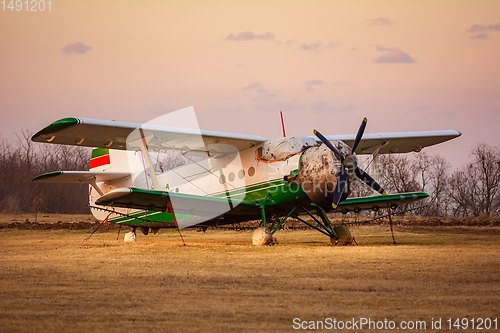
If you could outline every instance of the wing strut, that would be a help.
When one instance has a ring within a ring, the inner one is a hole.
[[[84,182],[90,185],[98,192],[100,196],[103,196],[104,194],[100,187],[99,187],[96,182],[96,178],[95,176],[93,177],[88,179]]]
[[[391,209],[392,210],[390,205],[388,201],[387,206],[388,217],[390,224],[390,228],[392,236],[393,242],[393,244],[397,244],[396,243],[393,230]]]
[[[167,205],[167,208],[166,213],[171,212],[173,219],[174,222],[177,230],[183,242],[183,245],[186,246],[186,244],[178,226],[178,225],[174,210],[173,209],[171,201],[169,201]]]
[[[372,159],[368,165],[365,169],[366,170],[372,163],[372,172],[374,180],[378,182],[380,181],[379,176],[379,172],[380,152],[389,142],[389,140],[387,140],[376,149],[376,151],[372,153]]]
[[[153,138],[153,135],[149,135],[147,139],[144,135],[143,129],[139,128],[141,139],[130,142],[128,142],[129,146],[134,148],[138,148],[140,149],[146,164],[146,167],[152,181],[154,190],[162,190],[161,186],[160,186],[154,169],[151,160],[147,147],[147,143]]]

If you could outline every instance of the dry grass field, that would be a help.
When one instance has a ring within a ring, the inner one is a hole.
[[[367,318],[374,320],[425,320],[431,332],[431,319],[443,318],[443,326],[447,318],[500,318],[500,228],[496,226],[444,227],[440,226],[423,228],[396,225],[395,232],[397,245],[393,245],[388,225],[375,225],[350,228],[360,246],[328,247],[328,239],[315,231],[278,231],[279,246],[255,247],[251,245],[251,231],[232,231],[208,230],[205,234],[191,230],[182,232],[188,246],[183,246],[176,230],[162,231],[156,235],[143,236],[139,231],[137,243],[123,243],[123,235],[116,241],[116,230],[99,231],[87,241],[83,241],[92,230],[25,230],[4,228],[0,230],[0,331],[5,332],[229,332],[293,331],[293,318],[312,321],[334,318],[345,321],[352,319]]]

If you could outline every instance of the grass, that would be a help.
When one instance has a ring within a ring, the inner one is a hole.
[[[126,243],[116,239],[116,232],[99,232],[86,241],[89,231],[57,230],[53,231],[0,229],[0,331],[73,332],[123,332],[134,331],[163,332],[292,331],[294,317],[309,320],[368,318],[375,320],[426,320],[429,329],[432,318],[478,318],[497,318],[500,313],[500,237],[499,227],[473,227],[457,229],[437,228],[432,231],[410,232],[402,226],[396,228],[396,245],[392,245],[392,239],[387,226],[355,227],[351,229],[360,246],[333,247],[327,245],[330,240],[313,230],[277,232],[279,246],[255,247],[251,245],[251,232],[209,230],[205,234],[192,231],[183,231],[187,246],[183,246],[175,230],[163,231],[155,236],[138,234],[138,243]]]

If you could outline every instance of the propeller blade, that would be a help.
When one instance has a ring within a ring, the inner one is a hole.
[[[347,182],[348,175],[344,167],[342,167],[342,171],[337,179],[337,185],[336,185],[333,199],[332,204],[333,209],[336,209],[338,205],[344,190],[345,186]]]
[[[363,135],[364,131],[366,127],[367,122],[367,118],[365,117],[362,122],[359,129],[353,145],[352,150],[352,154],[354,154],[359,143]]]
[[[313,133],[329,148],[342,160],[345,158],[323,135],[319,132],[316,130],[314,130]]]
[[[358,167],[356,167],[355,172],[358,177],[359,178],[365,183],[380,194],[385,195],[387,194],[385,190],[370,176]]]

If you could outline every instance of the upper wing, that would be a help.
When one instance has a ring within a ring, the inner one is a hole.
[[[396,206],[409,203],[423,199],[429,196],[427,193],[421,192],[415,192],[413,193],[403,193],[388,195],[379,195],[367,197],[349,198],[344,201],[340,202],[338,206],[337,211],[343,212],[347,212],[352,211],[358,212],[362,210],[376,210],[385,208],[389,205],[390,206]]]
[[[438,131],[399,132],[372,134],[364,134],[360,142],[356,151],[359,154],[371,154],[380,149],[380,154],[418,152],[423,148],[444,142],[461,136],[461,132],[454,130],[442,130]],[[352,147],[355,139],[355,134],[351,135],[331,135],[325,136],[329,140],[340,140]]]
[[[226,145],[232,146],[241,151],[252,147],[264,142],[266,138],[259,136],[200,130],[174,127],[151,125],[81,118],[64,118],[53,123],[33,135],[32,141],[37,142],[81,146],[126,150],[127,144],[143,137],[147,137],[149,149],[160,149],[164,152],[178,151],[185,155],[207,156],[207,150],[224,151]]]
[[[33,135],[32,140],[36,142],[45,142],[69,145],[95,147],[126,150],[128,142],[140,139],[140,135],[148,138],[148,148],[155,150],[160,150],[164,152],[177,151],[187,155],[206,156],[207,149],[217,151],[227,151],[226,145],[234,147],[240,151],[256,146],[266,141],[266,138],[259,136],[200,130],[163,126],[147,125],[132,123],[80,118],[64,118],[53,123]],[[422,148],[444,142],[460,136],[461,132],[454,130],[437,131],[402,132],[371,134],[365,134],[360,142],[357,150],[358,154],[371,154],[380,149],[380,154],[393,153],[404,153],[421,150]],[[355,134],[350,135],[333,135],[325,136],[329,140],[341,140],[350,146],[354,144]]]

